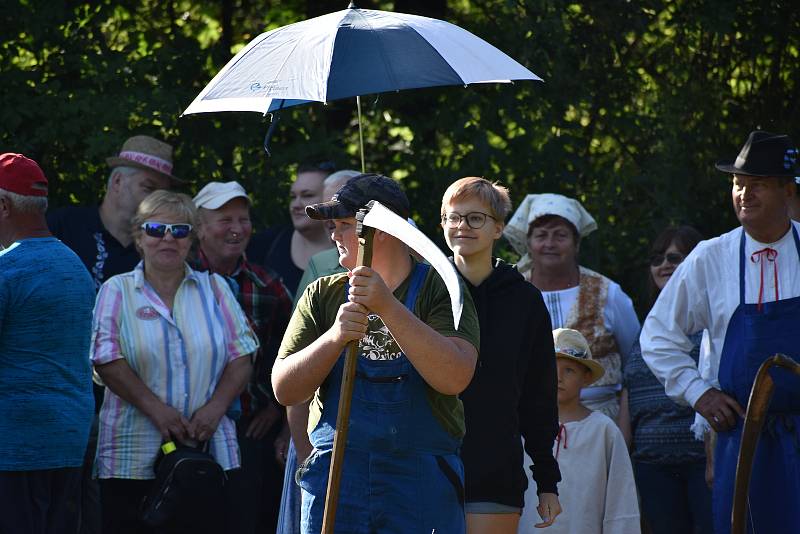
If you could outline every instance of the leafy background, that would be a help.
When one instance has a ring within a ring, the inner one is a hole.
[[[675,0],[510,1],[425,0],[359,1],[359,6],[444,18],[486,39],[543,77],[546,82],[428,89],[364,97],[367,168],[401,180],[411,199],[417,221],[430,236],[436,236],[440,195],[452,180],[468,175],[486,176],[510,187],[515,205],[530,192],[558,192],[579,198],[598,221],[600,229],[582,243],[581,262],[614,278],[642,305],[648,242],[667,224],[690,223],[710,238],[735,226],[726,177],[712,168],[715,160],[734,156],[752,128],[788,133],[799,140],[800,12],[789,1]],[[345,1],[183,0],[21,1],[3,6],[0,46],[0,152],[20,151],[38,160],[52,182],[52,206],[99,201],[107,174],[105,162],[131,134],[144,133],[164,138],[176,146],[176,174],[191,181],[190,193],[211,179],[237,179],[255,196],[255,216],[263,227],[288,221],[287,193],[297,162],[333,159],[340,168],[359,168],[354,101],[304,106],[284,111],[272,143],[273,156],[267,159],[260,145],[270,122],[256,113],[236,113],[180,117],[181,112],[232,55],[262,31],[347,7]],[[507,248],[498,254],[514,258]]]

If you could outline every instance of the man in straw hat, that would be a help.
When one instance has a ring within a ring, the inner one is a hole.
[[[80,492],[81,470],[92,418],[91,371],[88,358],[95,291],[91,279],[76,255],[49,233],[45,217],[47,205],[48,183],[42,171],[34,161],[20,154],[7,153],[0,156],[0,260],[0,437],[0,533],[9,534],[40,532],[76,532],[78,521],[76,502]]]
[[[140,258],[132,242],[130,222],[141,200],[155,189],[167,189],[182,182],[172,174],[172,146],[149,136],[137,135],[126,140],[117,156],[109,157],[106,161],[110,168],[105,196],[100,206],[73,207],[57,210],[48,215],[48,223],[52,232],[81,258],[93,277],[97,288],[111,276],[132,270],[138,263]]]
[[[764,360],[775,353],[784,353],[796,359],[800,356],[800,244],[800,224],[790,221],[787,205],[795,194],[798,152],[789,136],[754,130],[735,160],[717,163],[716,168],[732,175],[732,203],[741,227],[698,245],[673,274],[646,320],[641,336],[642,357],[665,385],[666,393],[674,400],[690,404],[718,434],[715,455],[713,498],[715,533],[730,532],[732,495],[744,413],[757,369]],[[777,385],[770,412],[756,455],[749,499],[750,522],[757,532],[800,533],[800,509],[797,505],[800,486],[800,385],[787,377],[774,376]],[[692,344],[687,335],[706,329],[709,333],[710,351],[696,366],[689,354]]]
[[[137,135],[126,140],[118,155],[105,159],[110,168],[105,195],[100,205],[61,208],[48,214],[47,221],[51,232],[78,255],[93,279],[96,291],[111,276],[132,271],[140,260],[131,236],[131,220],[141,200],[154,190],[169,188],[182,182],[172,174],[173,162],[171,145],[146,135]],[[99,506],[99,491],[91,475],[97,431],[92,431],[87,452],[81,530],[83,534],[100,532]],[[97,411],[102,403],[103,389],[96,385],[95,392]]]
[[[534,527],[535,515],[529,507],[524,508],[519,534],[532,534],[536,532],[582,534],[640,534],[640,525],[637,499],[631,463],[622,433],[611,419],[599,411],[593,411],[582,404],[580,396],[583,388],[601,379],[605,372],[604,367],[594,359],[588,342],[580,332],[573,329],[560,328],[552,331],[556,360],[558,381],[557,386],[558,413],[560,425],[553,453],[558,462],[562,477],[559,489],[563,512],[552,525],[543,531]],[[534,482],[526,492],[526,502],[535,501],[538,488]]]

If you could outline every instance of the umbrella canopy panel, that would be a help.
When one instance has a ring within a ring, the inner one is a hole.
[[[234,57],[197,97],[184,114],[220,111],[257,111],[262,113],[311,101],[325,102],[360,95],[426,87],[541,79],[501,51],[465,30],[448,22],[419,16],[364,9],[350,8],[345,10],[282,27],[260,35]]]

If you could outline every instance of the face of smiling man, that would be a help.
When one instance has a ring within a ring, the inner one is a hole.
[[[794,194],[794,185],[791,180],[778,177],[763,177],[734,174],[732,184],[732,201],[737,218],[751,236],[763,242],[771,242],[779,238],[788,226],[788,201]]]
[[[199,209],[201,222],[198,234],[201,249],[212,263],[229,264],[237,262],[244,252],[246,248],[252,233],[248,201],[240,196],[227,202],[216,210]]]

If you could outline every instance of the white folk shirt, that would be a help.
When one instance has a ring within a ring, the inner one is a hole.
[[[719,388],[718,369],[729,321],[740,302],[739,279],[740,259],[740,239],[744,228],[740,227],[713,239],[701,242],[678,267],[666,285],[646,319],[640,338],[643,358],[653,372],[665,386],[666,394],[675,401],[693,406],[702,394],[712,387]],[[745,240],[745,304],[759,303],[763,267],[763,281],[762,302],[774,302],[778,287],[779,300],[800,296],[800,263],[791,229],[779,241],[768,244],[757,242],[747,234]],[[689,355],[692,345],[687,335],[704,329],[708,331],[708,350],[702,351],[698,367]],[[773,263],[763,255],[751,256],[767,247],[778,251]],[[793,222],[794,227],[800,232],[800,224]]]
[[[600,412],[593,412],[581,421],[565,423],[559,433],[559,438],[554,445],[553,452],[558,461],[562,479],[558,486],[560,503],[563,511],[547,529],[538,529],[533,526],[541,521],[536,508],[538,504],[537,486],[530,476],[531,461],[526,454],[525,469],[529,477],[529,484],[525,494],[525,503],[517,534],[640,534],[640,519],[634,477],[627,447],[621,432],[612,420]]]

